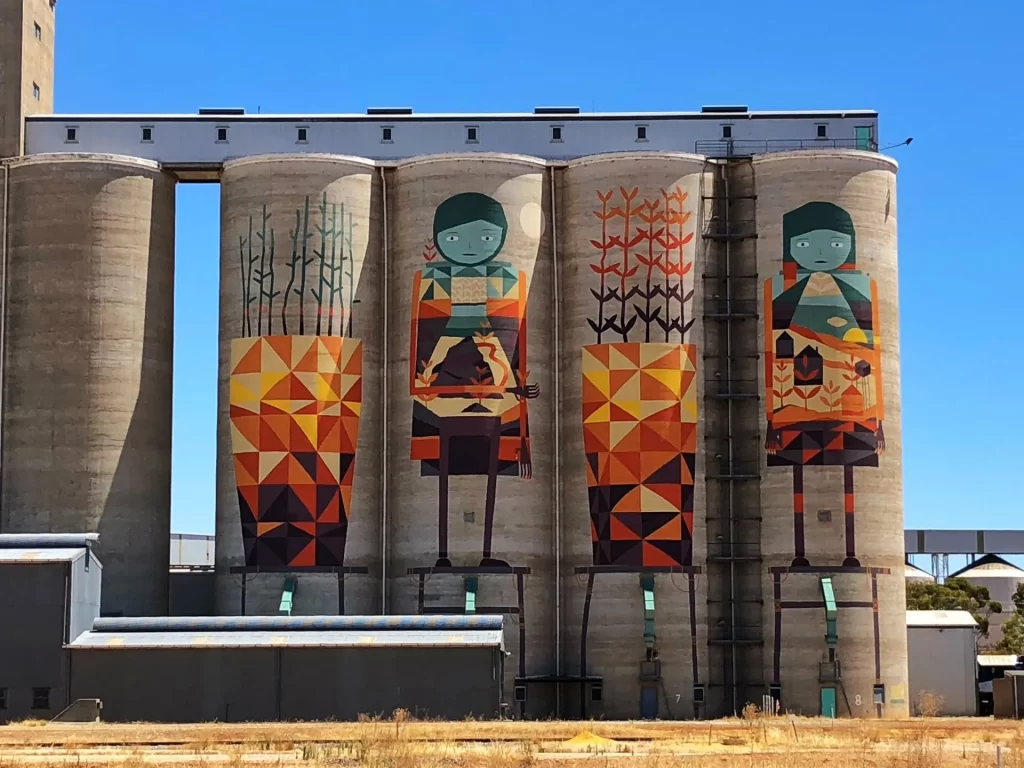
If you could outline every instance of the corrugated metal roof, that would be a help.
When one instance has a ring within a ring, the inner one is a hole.
[[[909,580],[935,581],[934,576],[926,571],[912,564],[908,563],[905,566],[905,578]]]
[[[49,563],[74,561],[85,554],[86,548],[56,548],[48,549],[26,548],[0,548],[0,563]]]
[[[906,622],[908,627],[976,627],[977,623],[969,612],[956,610],[947,611],[907,610],[906,615]]]
[[[503,648],[503,633],[499,630],[457,632],[439,631],[304,631],[294,632],[252,631],[230,632],[131,632],[123,633],[90,631],[79,636],[69,647],[112,650],[128,648],[136,649],[181,648],[324,647],[488,647]]]
[[[99,533],[83,533],[81,534],[0,534],[0,549],[15,548],[30,548],[37,549],[60,548],[82,548],[89,547],[99,542]]]
[[[954,577],[969,579],[973,578],[1011,578],[1024,580],[1024,571],[999,556],[992,554],[988,554],[950,575],[950,579]]]
[[[982,667],[1015,667],[1018,663],[1019,657],[1015,655],[977,655],[977,664]]]
[[[96,620],[92,631],[100,633],[234,632],[256,631],[299,632],[338,631],[393,631],[502,630],[505,618],[499,615],[386,615],[382,616],[320,616],[300,617],[278,616],[190,617],[102,618]]]

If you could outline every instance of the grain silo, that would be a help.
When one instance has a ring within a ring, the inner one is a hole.
[[[612,717],[689,717],[701,715],[707,665],[705,632],[708,603],[702,444],[703,248],[704,199],[712,177],[704,157],[669,153],[619,153],[590,156],[571,162],[559,179],[560,349],[561,551],[563,634],[569,673],[603,678],[603,690],[582,684],[579,699],[567,702],[567,711]]]
[[[301,614],[374,613],[380,610],[382,403],[374,394],[382,389],[382,213],[379,172],[368,160],[309,154],[254,156],[226,163],[222,179],[220,349],[218,427],[217,532],[218,610],[224,614]]]
[[[116,155],[38,155],[13,161],[8,165],[6,284],[2,522],[4,533],[101,533],[97,552],[104,563],[103,611],[110,614],[159,615],[167,611],[170,507],[175,181],[154,163]]]
[[[802,151],[758,156],[752,163],[756,195],[757,269],[762,286],[763,432],[766,460],[761,469],[762,556],[766,572],[764,578],[765,669],[786,711],[863,716],[908,714],[902,495],[902,454],[896,233],[896,163],[878,154],[853,151]]]
[[[391,613],[467,612],[512,614],[520,629],[508,638],[507,691],[515,691],[519,711],[550,711],[551,686],[530,686],[514,679],[554,673],[554,570],[555,438],[553,423],[556,410],[550,201],[545,163],[530,157],[481,154],[422,157],[397,165],[386,189],[389,224],[388,248],[387,415],[388,608]]]

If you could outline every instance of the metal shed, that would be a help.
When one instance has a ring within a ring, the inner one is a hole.
[[[105,719],[116,721],[136,720],[175,722],[305,720],[323,719],[354,720],[361,714],[386,715],[401,707],[420,717],[461,718],[468,716],[495,717],[501,710],[504,652],[502,616],[341,616],[304,618],[250,617],[172,619],[99,619],[91,630],[69,645],[72,697],[102,699]]]
[[[974,716],[978,710],[977,667],[977,623],[968,611],[907,611],[909,678],[912,711],[918,711],[923,694],[928,693],[940,698],[936,700],[940,707],[939,715]]]

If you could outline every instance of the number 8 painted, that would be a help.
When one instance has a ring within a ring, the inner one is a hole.
[[[854,702],[856,706],[861,706],[862,702],[862,698],[860,694],[856,694],[854,698]]]

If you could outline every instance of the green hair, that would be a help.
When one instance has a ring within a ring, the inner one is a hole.
[[[816,201],[808,203],[783,215],[783,264],[797,264],[790,251],[792,239],[815,230],[832,230],[850,236],[851,246],[849,256],[841,267],[852,268],[856,266],[856,235],[852,219],[849,213],[839,206],[829,202]]]
[[[439,233],[457,226],[480,220],[488,222],[501,229],[501,239],[498,250],[504,245],[508,229],[508,222],[501,204],[490,196],[475,192],[465,192],[450,197],[440,204],[436,210],[433,222],[433,239],[437,246]]]

